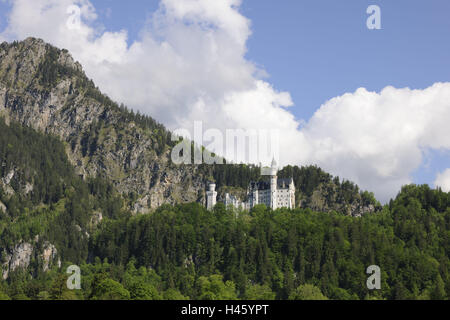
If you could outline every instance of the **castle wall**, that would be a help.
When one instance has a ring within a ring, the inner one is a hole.
[[[232,196],[226,195],[225,204],[228,205],[232,205],[237,208],[242,205],[246,209],[250,209],[259,204],[264,204],[268,207],[275,209],[284,207],[292,209],[295,208],[295,186],[292,180],[290,180],[289,184],[282,180],[280,183],[281,189],[278,183],[277,171],[273,163],[270,180],[270,184],[262,185],[263,189],[257,189],[257,187],[261,185],[257,183],[250,183],[248,190],[248,201],[243,203],[239,201]],[[207,193],[207,206],[210,211],[216,203],[217,192],[215,190],[215,185],[210,184],[210,189]]]

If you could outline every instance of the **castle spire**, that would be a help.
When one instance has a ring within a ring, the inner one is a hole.
[[[276,168],[277,166],[277,161],[276,163],[275,158],[274,156],[271,164],[271,165],[272,168]]]
[[[271,164],[270,173],[271,176],[276,176],[277,174],[278,169],[277,166],[277,161],[276,163],[274,156]]]

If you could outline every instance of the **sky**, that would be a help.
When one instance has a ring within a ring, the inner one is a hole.
[[[279,0],[153,0],[128,2],[115,0],[15,0],[0,2],[0,39],[9,41],[34,36],[69,50],[99,87],[114,99],[152,116],[172,129],[191,127],[194,121],[202,120],[206,127],[219,129],[236,128],[278,129],[281,133],[280,149],[280,164],[317,164],[332,174],[354,181],[363,188],[374,192],[382,202],[394,197],[402,185],[409,183],[426,183],[450,191],[450,48],[450,2],[446,0],[417,1],[413,0]],[[366,25],[368,5],[379,5],[381,12],[381,30],[369,30]],[[67,23],[70,15],[66,9],[74,5],[81,8],[81,27],[72,29]]]

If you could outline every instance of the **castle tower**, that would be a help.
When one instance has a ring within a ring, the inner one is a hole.
[[[217,193],[215,190],[216,186],[214,183],[210,183],[212,184],[209,184],[209,189],[206,193],[207,197],[207,209],[211,211],[216,204],[217,202]]]
[[[295,186],[293,178],[291,178],[289,186],[289,198],[290,196],[289,207],[290,209],[294,209],[295,207]]]
[[[271,199],[270,203],[273,210],[277,209],[277,164],[274,158],[273,158],[271,166],[270,181],[270,193]]]

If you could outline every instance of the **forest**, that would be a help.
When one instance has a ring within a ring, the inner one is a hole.
[[[315,167],[286,167],[279,175],[292,175],[300,192],[309,197],[320,184],[341,186],[335,190],[340,201],[349,201],[358,196],[368,203],[376,203],[378,210],[357,218],[338,211],[319,212],[307,207],[271,210],[260,204],[249,212],[226,208],[220,203],[210,212],[198,203],[164,205],[147,214],[133,215],[128,209],[126,196],[119,194],[108,181],[99,177],[84,180],[76,174],[65,153],[65,145],[56,138],[0,119],[0,202],[6,210],[0,206],[0,260],[2,265],[8,252],[19,242],[35,240],[38,250],[46,240],[55,245],[62,264],[53,263],[44,273],[42,260],[37,254],[32,257],[28,268],[17,268],[0,281],[0,299],[26,300],[71,299],[89,300],[110,299],[265,299],[335,299],[342,300],[377,299],[449,299],[450,293],[450,194],[428,186],[405,185],[394,200],[381,207],[370,193],[360,192],[356,185],[334,178]],[[222,185],[243,187],[235,177],[240,175],[243,180],[255,178],[258,169],[239,165],[225,165],[220,167],[204,169]],[[366,267],[377,264],[381,270],[381,290],[368,290]],[[73,264],[81,268],[81,290],[69,290],[66,284],[69,276],[66,271]],[[93,218],[99,211],[104,218],[99,222]]]
[[[306,209],[280,209],[273,211],[262,205],[256,207],[250,212],[237,212],[218,203],[212,213],[195,203],[174,206],[164,205],[153,213],[134,217],[127,215],[117,218],[104,219],[88,242],[89,259],[65,260],[61,269],[55,267],[48,273],[38,272],[31,280],[27,270],[15,270],[9,279],[1,283],[1,294],[4,298],[21,299],[255,299],[403,299],[447,299],[450,291],[449,231],[450,223],[449,194],[423,186],[405,186],[396,199],[378,213],[355,218],[336,213],[319,213]],[[75,263],[81,267],[81,290],[67,290],[65,267]],[[368,290],[365,284],[368,276],[365,271],[369,265],[378,265],[381,269],[381,290]]]

